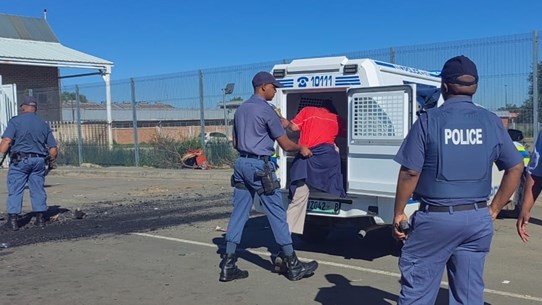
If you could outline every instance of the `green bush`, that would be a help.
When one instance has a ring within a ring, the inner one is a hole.
[[[239,154],[235,151],[230,143],[207,143],[205,151],[205,155],[207,159],[211,166],[224,166],[233,167],[234,161]]]

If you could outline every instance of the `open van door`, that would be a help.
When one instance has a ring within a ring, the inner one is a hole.
[[[0,75],[0,134],[2,134],[7,126],[7,124],[10,119],[18,114],[17,100],[16,89],[16,84],[2,84],[1,82],[2,80]]]
[[[393,159],[407,134],[415,119],[416,109],[413,97],[416,84],[394,86],[348,89],[348,101],[349,105],[348,128],[347,194],[355,194],[391,198],[395,198],[396,185],[399,166]]]

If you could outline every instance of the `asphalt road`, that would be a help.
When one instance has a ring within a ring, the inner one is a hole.
[[[255,213],[246,226],[238,265],[251,273],[248,279],[225,283],[218,282],[218,263],[231,206],[228,170],[170,170],[117,168],[99,169],[61,168],[46,180],[50,210],[46,229],[34,228],[29,214],[22,218],[23,229],[17,232],[0,231],[0,243],[9,243],[8,248],[0,249],[0,299],[2,304],[216,304],[395,304],[399,291],[397,259],[388,227],[372,231],[362,240],[348,227],[336,229],[327,240],[319,244],[308,244],[294,238],[298,255],[305,259],[316,259],[321,264],[315,276],[292,283],[282,276],[271,272],[270,252],[278,251],[266,218]],[[495,238],[486,265],[486,304],[542,304],[542,293],[539,280],[542,270],[542,208],[538,202],[530,225],[531,241],[524,245],[516,235],[514,219],[498,219],[495,223]],[[447,304],[446,277],[436,304]],[[0,196],[5,196],[5,171],[0,171]],[[77,207],[86,214],[82,219],[75,219],[74,211]],[[24,206],[26,212],[30,211],[27,195]]]

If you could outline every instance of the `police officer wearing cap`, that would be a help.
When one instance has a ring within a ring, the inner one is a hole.
[[[269,72],[259,72],[253,78],[252,83],[254,90],[254,95],[242,104],[236,111],[234,117],[233,142],[239,153],[239,157],[235,162],[232,179],[233,193],[233,209],[226,234],[226,250],[220,265],[221,270],[219,280],[225,282],[248,277],[248,272],[237,267],[236,249],[241,240],[244,227],[248,219],[255,195],[258,194],[276,241],[281,247],[287,269],[286,274],[287,278],[294,281],[299,280],[314,273],[318,266],[317,262],[313,261],[305,263],[298,260],[293,248],[291,235],[288,228],[286,211],[283,205],[282,196],[277,178],[275,174],[276,167],[275,163],[270,161],[271,156],[274,152],[275,139],[281,148],[287,151],[299,151],[303,156],[311,157],[311,151],[306,147],[300,146],[289,139],[279,117],[268,102],[272,100],[281,84]]]
[[[449,304],[484,304],[483,295],[484,286],[483,269],[493,236],[493,221],[512,195],[519,181],[524,165],[500,119],[494,114],[474,104],[472,98],[478,87],[478,75],[476,65],[466,56],[458,56],[448,60],[444,65],[441,74],[441,89],[445,102],[441,107],[433,108],[422,114],[412,127],[397,154],[394,160],[400,164],[395,202],[393,237],[405,241],[399,261],[401,276],[401,290],[398,304],[434,304],[437,296],[445,265],[447,269],[449,285]],[[400,224],[408,219],[404,212],[407,201],[412,197],[420,202],[420,209],[412,216],[408,236]],[[490,195],[493,162],[504,174],[500,186],[489,207],[487,201]]]
[[[27,95],[20,106],[19,115],[10,119],[4,132],[0,144],[0,159],[4,159],[5,155],[9,152],[10,162],[7,178],[7,187],[8,191],[7,208],[8,218],[7,227],[13,231],[19,230],[18,217],[22,210],[23,194],[26,184],[29,188],[32,210],[36,217],[35,224],[40,227],[45,227],[45,213],[47,209],[44,183],[46,172],[46,157],[49,161],[49,169],[56,168],[57,143],[48,124],[36,114],[37,104],[35,98]]]

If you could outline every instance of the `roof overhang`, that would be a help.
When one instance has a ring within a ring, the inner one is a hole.
[[[55,42],[50,42],[4,38],[0,38],[0,63],[5,64],[27,65],[38,66],[62,67],[67,68],[83,68],[104,70],[109,74],[113,64],[112,62],[66,47],[59,43]]]

